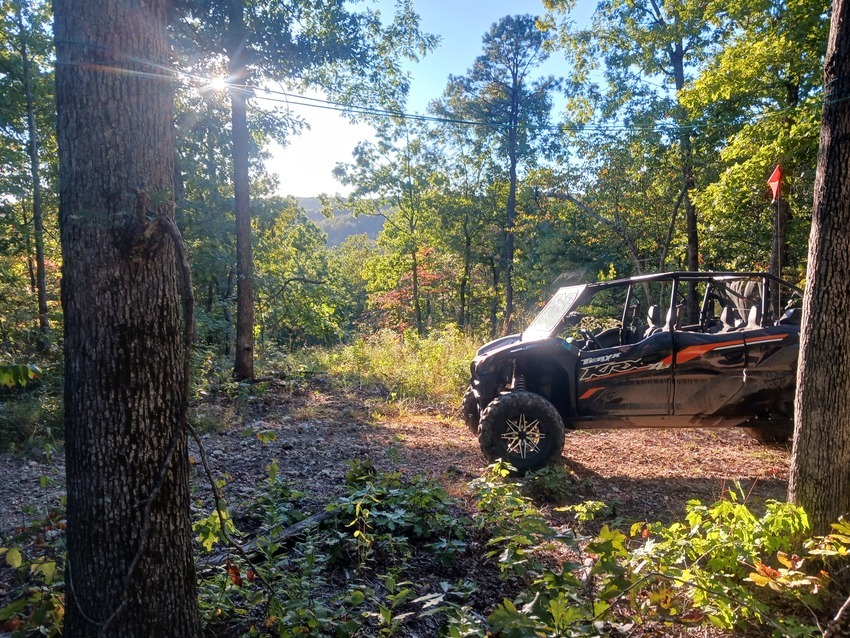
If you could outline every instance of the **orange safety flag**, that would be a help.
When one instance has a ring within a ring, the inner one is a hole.
[[[771,203],[776,203],[779,196],[781,179],[782,175],[781,170],[779,165],[777,165],[774,170],[767,182],[771,190],[773,198]]]

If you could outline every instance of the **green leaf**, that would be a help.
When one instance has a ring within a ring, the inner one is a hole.
[[[12,568],[16,569],[20,567],[22,563],[22,556],[19,550],[14,548],[8,550],[6,557],[6,561]]]
[[[56,570],[56,563],[53,561],[45,561],[31,565],[31,571],[34,573],[41,573],[46,584],[52,583]]]
[[[26,598],[21,598],[0,609],[0,621],[6,621],[16,614],[21,611],[30,603],[30,599],[25,597]]]
[[[24,387],[32,380],[36,379],[39,375],[41,371],[37,366],[30,364],[6,364],[0,366],[0,385],[4,385],[11,388],[17,385]]]

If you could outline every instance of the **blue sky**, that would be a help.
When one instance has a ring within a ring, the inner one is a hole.
[[[443,41],[438,49],[410,68],[412,82],[407,111],[415,113],[424,113],[429,101],[440,96],[450,74],[463,75],[481,51],[481,38],[491,25],[505,15],[530,13],[536,15],[543,12],[542,2],[538,0],[414,0],[414,4],[421,17],[421,26],[424,31],[440,35]],[[331,171],[337,163],[350,161],[353,148],[358,141],[371,137],[369,126],[352,125],[332,111],[302,108],[298,113],[310,122],[312,129],[293,139],[286,149],[275,149],[269,168],[280,177],[280,193],[284,195],[307,196],[344,191],[342,187],[333,177]],[[543,73],[563,75],[563,62],[556,53],[544,66]],[[392,13],[395,0],[380,0],[378,6],[387,16]],[[596,4],[587,0],[578,0],[578,4],[589,13]]]
[[[476,57],[482,53],[481,41],[484,34],[503,16],[521,14],[540,15],[543,11],[542,0],[414,0],[414,5],[421,18],[422,30],[440,35],[443,40],[439,48],[411,68],[414,79],[409,100],[410,108],[415,111],[424,111],[428,101],[437,97],[442,93],[449,75],[463,75],[469,68]],[[547,63],[546,73],[559,74],[557,61],[555,56]],[[392,8],[393,0],[383,0],[379,5]]]

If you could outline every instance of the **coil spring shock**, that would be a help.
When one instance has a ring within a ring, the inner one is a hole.
[[[512,385],[514,391],[526,391],[526,384],[524,374],[515,372]]]

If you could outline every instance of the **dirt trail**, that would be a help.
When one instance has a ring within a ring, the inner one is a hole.
[[[201,434],[212,470],[228,480],[224,492],[232,504],[252,498],[269,462],[276,460],[283,475],[320,503],[339,491],[350,460],[369,458],[379,470],[397,469],[438,479],[454,493],[461,493],[468,481],[480,475],[486,463],[473,436],[464,428],[459,415],[428,407],[402,411],[387,406],[365,394],[334,391],[318,380],[296,389],[274,382],[263,396],[254,398],[237,409],[227,397],[202,406],[205,425],[231,423],[230,427]],[[687,499],[697,498],[708,504],[738,483],[751,502],[785,498],[791,445],[763,445],[735,429],[697,430],[631,430],[569,433],[560,464],[570,472],[570,501],[593,499],[617,504],[619,513],[627,519],[666,520],[679,516]],[[61,451],[49,459],[39,455],[0,455],[0,533],[5,534],[62,507],[64,460]],[[199,448],[191,442],[193,496],[206,502],[209,490],[201,468]]]

